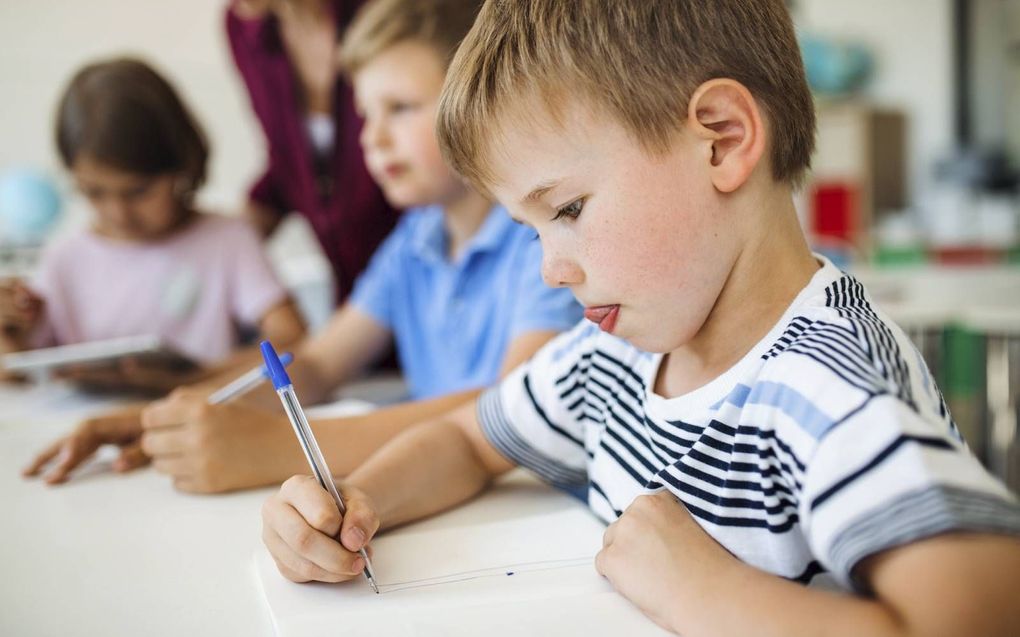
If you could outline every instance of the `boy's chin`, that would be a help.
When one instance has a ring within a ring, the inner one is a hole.
[[[383,188],[383,195],[387,202],[392,208],[400,210],[430,205],[436,203],[435,201],[421,193],[410,192],[405,189],[391,189]]]

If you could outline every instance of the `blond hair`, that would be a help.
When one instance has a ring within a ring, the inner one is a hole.
[[[460,42],[469,31],[481,5],[481,0],[371,0],[359,10],[344,35],[339,55],[342,69],[350,77],[385,50],[397,44],[410,41],[418,42],[434,48],[441,58],[445,69],[450,62]]]
[[[696,88],[709,79],[724,77],[736,80],[748,88],[764,111],[770,134],[769,158],[774,179],[796,184],[809,167],[814,144],[815,114],[789,12],[781,0],[487,0],[450,66],[440,103],[437,134],[444,156],[451,167],[484,191],[495,181],[491,166],[492,143],[508,114],[528,116],[535,108],[522,106],[521,96],[535,97],[557,121],[566,103],[582,100],[594,111],[613,117],[650,152],[664,152],[687,117],[687,103]]]

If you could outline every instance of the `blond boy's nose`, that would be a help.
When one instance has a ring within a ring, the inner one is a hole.
[[[544,283],[548,286],[553,288],[562,287],[567,287],[581,283],[583,280],[583,273],[577,264],[566,258],[544,254],[542,264],[542,275]]]
[[[363,148],[379,148],[385,146],[388,138],[385,132],[385,127],[370,120],[366,120],[363,126],[360,137],[360,141]]]

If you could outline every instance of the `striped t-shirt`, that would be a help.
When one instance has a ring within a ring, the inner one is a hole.
[[[662,355],[647,354],[585,322],[557,338],[480,399],[478,415],[487,438],[502,454],[558,486],[569,489],[586,488],[589,507],[606,522],[616,519],[638,495],[668,488],[712,537],[746,563],[786,578],[818,586],[852,588],[851,569],[867,555],[947,531],[969,531],[1020,534],[1020,507],[1004,486],[987,474],[963,443],[923,360],[901,330],[872,306],[860,282],[825,262],[769,334],[733,367],[703,387],[669,400],[652,391]]]

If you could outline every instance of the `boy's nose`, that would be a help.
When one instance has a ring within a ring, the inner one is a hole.
[[[361,131],[360,140],[363,149],[381,148],[387,146],[388,135],[385,130],[385,126],[367,119],[364,123]]]
[[[544,283],[548,286],[553,288],[574,286],[580,284],[584,279],[583,271],[577,263],[563,256],[544,251],[542,263],[542,275]]]

